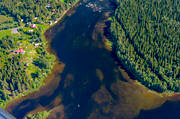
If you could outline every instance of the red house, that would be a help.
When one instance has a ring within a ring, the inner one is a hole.
[[[10,54],[14,54],[14,51],[11,51]]]
[[[10,54],[15,54],[13,53],[20,54],[24,54],[26,52],[22,49],[24,48],[19,48],[19,50],[11,51]]]
[[[22,49],[24,48],[18,48],[20,49],[15,51],[18,53],[24,54],[26,52]]]

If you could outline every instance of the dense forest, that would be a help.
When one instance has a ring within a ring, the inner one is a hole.
[[[114,49],[122,65],[138,80],[144,85],[149,88],[156,91],[161,92],[180,92],[180,0],[116,0],[117,7],[113,16],[110,29],[112,36]]]

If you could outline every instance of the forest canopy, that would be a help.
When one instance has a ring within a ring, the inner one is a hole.
[[[74,0],[0,0],[0,14],[4,15],[8,15],[7,14],[15,18],[16,20],[20,21],[22,19],[26,21],[26,22],[30,22],[36,17],[40,17],[41,19],[39,20],[43,20],[47,17],[50,16],[51,13],[49,12],[53,12],[57,14],[51,15],[52,19],[59,18],[57,17],[61,16],[63,10],[64,10],[68,7],[69,3],[76,1]]]
[[[179,92],[180,90],[180,0],[116,0],[117,7],[113,17],[112,18],[111,26],[110,30],[113,38],[113,43],[115,51],[122,65],[138,80],[147,87],[153,90],[160,92],[168,91]]]

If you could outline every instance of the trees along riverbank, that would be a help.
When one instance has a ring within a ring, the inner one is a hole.
[[[44,1],[44,0],[36,2],[31,0],[22,2],[23,1],[15,1],[11,2],[8,0],[2,0],[0,3],[1,15],[11,17],[13,18],[14,22],[18,22],[20,28],[18,34],[13,34],[8,31],[10,30],[0,31],[0,33],[6,34],[8,35],[3,35],[0,39],[0,98],[0,107],[4,108],[6,104],[14,99],[27,94],[38,89],[44,84],[44,79],[50,74],[54,64],[55,60],[55,56],[47,52],[47,42],[44,36],[44,32],[59,20],[64,14],[67,10],[71,8],[74,4],[78,2],[78,0],[62,1],[58,1],[50,0]],[[39,16],[33,11],[37,9],[41,10]],[[35,26],[34,28],[32,27],[33,23]],[[45,9],[46,13],[43,12]],[[4,23],[2,20],[2,24]]]
[[[158,92],[180,92],[180,36],[179,38],[180,30],[180,12],[178,11],[180,3],[178,1],[160,0],[153,0],[155,1],[147,0],[140,1],[132,0],[125,0],[127,1],[120,0],[116,0],[117,7],[111,21],[111,25],[110,30],[112,37],[113,48],[116,53],[118,58],[123,66],[132,74],[134,78],[141,82],[144,85],[149,88]]]

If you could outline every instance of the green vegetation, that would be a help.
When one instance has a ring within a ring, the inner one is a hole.
[[[32,114],[28,115],[25,119],[46,119],[48,116],[50,112],[44,111],[43,112],[39,112],[36,114]]]
[[[1,40],[4,36],[11,35],[11,30],[2,30],[4,31],[0,31],[0,38]]]
[[[153,90],[160,92],[180,92],[180,10],[180,2],[177,0],[116,0],[117,7],[114,15],[112,18],[111,26],[110,30],[112,35],[113,43],[113,47],[120,61],[125,68],[138,80],[144,85],[149,88]]]
[[[4,15],[0,15],[0,30],[4,30],[15,27],[18,25],[17,22],[14,21],[12,17],[8,17]]]
[[[37,22],[43,22],[47,20],[47,18],[49,18],[53,20],[60,17],[67,8],[71,6],[72,5],[68,3],[73,3],[78,0],[1,0],[0,3],[0,7],[1,11],[0,13],[3,15],[9,15],[13,17],[14,17],[15,20],[20,22],[22,18],[24,22],[33,22],[34,18],[37,17]]]
[[[17,37],[11,36],[7,36],[3,37],[0,41],[0,93],[0,103],[3,107],[7,100],[11,99],[16,96],[27,91],[36,89],[43,84],[43,81],[48,74],[49,74],[51,70],[55,60],[54,56],[49,54],[45,49],[46,49],[46,45],[41,38],[37,37],[36,35],[32,35],[32,37],[27,40],[21,36],[21,37],[15,36]],[[25,52],[24,54],[14,53],[10,54],[11,51],[15,51],[19,49],[20,47],[24,47]],[[39,46],[35,48],[34,44],[39,44]],[[31,38],[32,42],[29,42],[29,41]]]
[[[25,95],[37,89],[42,85],[44,80],[51,71],[55,60],[55,56],[49,54],[46,50],[47,46],[47,42],[44,37],[43,34],[47,28],[49,28],[51,24],[48,22],[56,23],[59,18],[61,18],[65,11],[79,0],[70,0],[66,1],[58,0],[40,0],[36,1],[28,0],[0,0],[0,107],[4,107],[7,103],[17,97]],[[9,28],[13,28],[18,27],[18,34],[11,34],[12,30]],[[32,28],[31,24],[35,24],[35,28]],[[42,113],[37,115],[46,116]],[[23,49],[23,52],[18,52],[21,50]],[[32,116],[33,119],[37,116]]]
[[[0,15],[0,23],[2,23],[8,21],[13,21],[13,18],[11,17],[3,16],[5,15]]]

